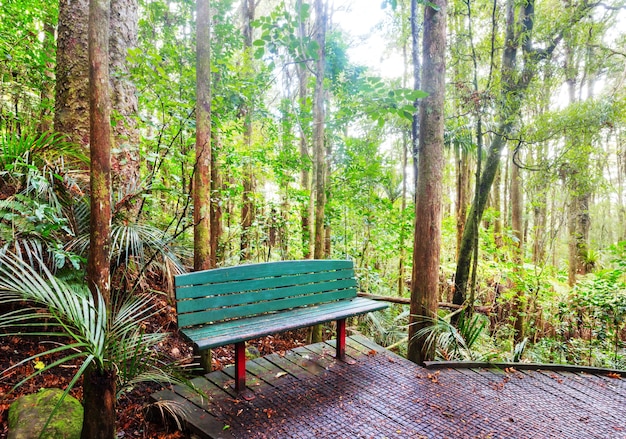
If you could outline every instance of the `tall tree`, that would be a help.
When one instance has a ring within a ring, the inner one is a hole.
[[[194,240],[194,270],[198,271],[212,268],[211,248],[211,126],[211,15],[210,0],[198,0],[196,6],[196,157],[194,169],[193,190]],[[211,370],[211,350],[204,350],[200,355],[200,363],[204,370]]]
[[[441,218],[444,154],[444,109],[447,0],[436,0],[424,8],[424,22],[422,86],[429,95],[420,102],[420,127],[417,189],[415,211],[415,226],[411,293],[408,359],[419,364],[433,358],[434,352],[424,343],[424,339],[415,336],[421,329],[430,325],[437,314],[441,235]]]
[[[197,4],[196,19],[196,119],[196,158],[194,170],[193,191],[194,217],[194,271],[204,270],[211,267],[210,249],[210,233],[211,159],[211,64],[210,57],[211,29],[210,0],[199,0]]]
[[[305,61],[302,61],[297,64],[298,86],[298,101],[300,136],[300,155],[301,165],[300,182],[301,188],[306,197],[301,209],[301,224],[302,246],[303,257],[306,259],[313,257],[314,231],[312,218],[314,218],[314,201],[313,197],[311,173],[312,163],[309,145],[309,130],[305,121],[309,119],[308,90],[309,70]],[[305,17],[305,5],[308,12],[308,5],[303,4],[302,0],[297,0],[296,6],[298,11],[298,37],[303,46],[307,36],[306,28],[307,24]]]
[[[241,111],[244,121],[244,129],[243,136],[244,148],[247,156],[244,163],[241,220],[241,241],[240,245],[241,253],[241,259],[246,260],[250,259],[250,239],[251,229],[254,218],[254,192],[255,180],[254,175],[255,171],[252,159],[252,136],[253,132],[252,117],[253,110],[251,96],[243,105]],[[252,63],[252,54],[253,32],[252,24],[255,14],[255,0],[242,0],[242,11],[244,46],[244,75],[249,78],[254,74]]]
[[[315,166],[315,191],[316,195],[315,212],[315,232],[314,259],[322,259],[324,255],[324,230],[326,195],[325,178],[326,161],[325,156],[325,93],[324,88],[326,28],[327,26],[326,5],[324,0],[315,0],[315,40],[318,45],[318,49],[315,70],[315,84],[313,104],[313,134]]]
[[[326,169],[325,146],[325,99],[324,82],[326,49],[325,51],[327,19],[326,2],[322,0],[315,0],[315,40],[318,46],[315,70],[315,85],[313,103],[313,140],[315,195],[314,251],[313,255],[315,259],[323,259],[325,251],[325,229],[324,225],[325,219],[326,191],[325,185],[326,181],[325,173]],[[321,325],[315,325],[310,332],[310,341],[314,343],[323,341]]]
[[[90,0],[89,5],[88,37],[89,85],[89,103],[91,167],[90,183],[91,189],[90,246],[87,269],[88,285],[94,297],[101,296],[108,311],[111,302],[110,289],[111,199],[111,113],[108,46],[109,40],[109,20],[110,0]],[[92,363],[85,372],[83,384],[83,395],[84,415],[81,439],[114,439],[115,432],[116,371],[105,364]]]
[[[411,55],[413,66],[413,89],[417,91],[421,89],[421,67],[420,62],[419,39],[421,28],[419,19],[418,8],[419,0],[411,0]],[[420,118],[417,109],[419,105],[418,99],[416,99],[414,105],[416,109],[412,119],[412,150],[414,178],[414,183],[417,187],[418,173],[419,137],[420,125]]]
[[[501,153],[507,142],[507,138],[513,130],[523,102],[524,94],[537,72],[539,62],[549,59],[562,38],[563,26],[559,25],[552,29],[547,37],[545,47],[540,49],[533,46],[533,32],[535,20],[535,1],[531,0],[520,5],[511,0],[507,0],[505,43],[502,58],[499,100],[497,110],[497,127],[489,148],[485,163],[464,231],[455,274],[455,288],[453,302],[461,306],[465,300],[472,255],[477,244],[478,223],[482,218],[488,199],[491,188],[499,167]],[[589,5],[585,3],[570,11],[573,20],[568,25],[580,20],[589,9]],[[521,47],[523,63],[521,70],[517,68],[518,52]]]

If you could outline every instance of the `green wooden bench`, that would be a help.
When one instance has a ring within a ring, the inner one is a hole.
[[[357,286],[352,262],[347,260],[303,260],[250,264],[189,273],[175,277],[178,326],[183,335],[192,343],[197,354],[201,354],[211,348],[231,344],[235,344],[235,387],[237,391],[245,390],[245,341],[276,333],[315,325],[330,321],[337,321],[337,334],[336,357],[343,360],[345,356],[346,318],[369,312],[386,308],[386,304],[357,296]],[[204,364],[205,369],[210,369],[210,364]]]

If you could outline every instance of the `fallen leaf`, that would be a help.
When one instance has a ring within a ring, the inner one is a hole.
[[[367,354],[367,355],[372,356],[376,355],[377,353],[377,351],[373,349],[371,349]]]
[[[35,360],[33,363],[33,366],[35,370],[41,370],[45,368],[45,363],[39,360]]]
[[[278,372],[275,376],[275,378],[279,378],[285,375],[287,375],[287,372],[281,371],[282,372]]]
[[[621,379],[621,375],[619,373],[611,372],[607,374],[608,377],[616,379]]]

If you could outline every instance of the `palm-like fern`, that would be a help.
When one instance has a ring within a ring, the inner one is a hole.
[[[70,163],[86,163],[87,159],[79,148],[62,140],[59,136],[46,134],[37,136],[33,135],[16,136],[7,134],[0,137],[0,185],[3,189],[0,195],[0,253],[10,252],[29,261],[32,266],[35,257],[42,261],[53,271],[64,266],[68,259],[76,266],[79,259],[63,250],[64,243],[72,233],[70,219],[67,215],[68,209],[82,192],[66,167]]]
[[[142,329],[142,323],[156,312],[147,296],[130,296],[117,305],[107,307],[99,293],[95,299],[88,290],[70,285],[54,277],[42,263],[41,273],[12,254],[0,255],[0,305],[27,301],[28,306],[0,315],[0,336],[18,335],[23,336],[56,336],[69,337],[70,341],[39,354],[22,360],[11,368],[48,355],[59,354],[66,355],[17,383],[16,388],[37,375],[66,362],[82,359],[82,363],[67,389],[66,395],[90,364],[101,370],[117,370],[121,389],[128,382],[141,375],[152,378],[173,379],[168,373],[152,348],[166,337],[166,333],[145,333]],[[50,325],[42,319],[51,320],[60,330],[53,332],[43,330]]]
[[[421,317],[421,321],[430,323],[430,325],[419,330],[414,336],[419,339],[424,339],[424,343],[429,350],[433,349],[438,359],[451,360],[476,361],[484,358],[476,353],[473,348],[480,336],[487,323],[480,315],[474,314],[471,318],[467,318],[465,312],[461,310],[456,326],[450,322],[450,316],[433,318],[427,317]]]

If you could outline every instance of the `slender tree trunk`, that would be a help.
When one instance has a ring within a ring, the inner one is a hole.
[[[211,167],[211,198],[210,202],[211,206],[210,227],[210,268],[215,268],[222,259],[223,253],[220,249],[220,241],[223,233],[222,220],[222,209],[223,199],[222,194],[223,184],[218,162],[218,155],[221,148],[221,141],[216,129],[211,129],[212,142]]]
[[[193,185],[194,249],[194,271],[200,271],[214,267],[211,251],[211,146],[211,66],[210,59],[211,27],[210,0],[197,0],[196,7],[196,141],[195,145],[196,151]],[[206,371],[210,371],[212,366],[211,351],[206,349],[200,353],[200,365]]]
[[[513,253],[514,271],[520,276],[522,271],[524,241],[523,232],[523,220],[522,216],[523,210],[523,203],[521,187],[521,179],[520,170],[516,163],[512,162],[511,165],[511,220],[513,235],[517,241],[513,248]],[[514,320],[514,340],[517,344],[522,341],[524,337],[524,324],[525,306],[524,291],[520,285],[515,286],[516,295],[513,301],[512,310],[512,317]]]
[[[420,90],[421,86],[421,70],[419,44],[419,37],[421,28],[419,20],[418,6],[419,0],[411,0],[411,35],[412,39],[411,54],[413,66],[413,90]],[[414,185],[417,189],[418,171],[419,141],[420,117],[417,110],[419,106],[419,99],[414,101],[415,112],[412,119],[412,149],[414,180]]]
[[[547,210],[548,198],[547,196],[548,188],[544,187],[543,182],[534,185],[535,194],[534,197],[535,201],[533,204],[533,237],[532,260],[534,265],[539,266],[543,265],[546,261],[547,229]],[[546,141],[536,151],[536,155],[534,161],[536,165],[546,161],[548,152]]]
[[[452,303],[460,305],[465,302],[472,254],[477,241],[477,224],[482,218],[488,199],[491,188],[499,167],[501,153],[506,144],[508,135],[512,132],[514,122],[518,116],[521,107],[523,94],[536,73],[538,61],[549,58],[560,40],[560,37],[551,39],[549,47],[539,52],[532,50],[531,39],[534,22],[534,0],[530,0],[524,4],[516,23],[515,4],[512,0],[507,0],[507,21],[505,43],[501,71],[501,83],[500,104],[497,117],[499,121],[489,149],[479,185],[472,204],[463,236],[460,249],[455,277],[455,291]],[[521,72],[517,72],[517,54],[520,44],[523,49],[525,62]]]
[[[210,239],[210,232],[211,162],[211,93],[210,38],[211,21],[210,12],[210,0],[197,0],[196,72],[196,160],[194,172],[193,192],[194,214],[194,270],[198,271],[211,268]]]
[[[110,308],[110,253],[111,231],[111,103],[110,98],[108,45],[109,39],[109,17],[110,5],[109,0],[91,0],[89,4],[88,41],[90,145],[91,170],[90,175],[91,201],[90,232],[90,249],[88,257],[87,271],[88,285],[95,298],[101,295],[107,308],[100,312],[107,312]],[[86,370],[84,377],[84,409],[83,424],[81,439],[115,439],[115,392],[116,386],[115,371],[106,369],[102,370],[93,365]]]
[[[315,72],[316,76],[313,105],[314,123],[313,129],[314,141],[315,173],[315,191],[316,195],[315,212],[315,234],[314,259],[322,259],[324,256],[324,227],[326,198],[325,187],[325,169],[326,165],[325,150],[325,118],[324,95],[325,49],[326,21],[326,6],[324,0],[315,0],[315,11],[316,15],[315,30],[315,39],[319,46]]]
[[[434,320],[437,314],[441,231],[441,214],[444,156],[444,110],[447,0],[435,0],[432,4],[425,6],[424,23],[423,54],[429,54],[424,58],[423,77],[423,86],[430,95],[421,101],[420,108],[419,171],[416,206],[415,233],[411,294],[408,359],[419,364],[433,358],[434,352],[426,346],[423,338],[417,338],[416,334],[420,329],[433,323],[423,320],[423,316]]]
[[[243,109],[244,117],[244,126],[243,141],[247,156],[247,160],[243,174],[242,210],[241,217],[241,242],[240,246],[241,254],[241,259],[245,261],[250,259],[251,255],[250,248],[250,234],[255,214],[254,197],[255,180],[252,159],[252,136],[253,132],[252,121],[252,115],[253,109],[251,104],[246,104]],[[242,0],[242,5],[244,44],[244,70],[247,72],[252,72],[252,23],[255,13],[255,0]]]
[[[107,370],[101,371],[93,366],[87,368],[83,378],[83,400],[84,412],[83,425],[81,435],[81,439],[112,439],[118,437],[115,433],[115,426],[116,418],[115,414],[116,406],[116,375],[114,370]]]
[[[314,243],[314,231],[312,218],[314,218],[314,201],[312,187],[311,171],[312,163],[310,150],[308,141],[309,135],[305,122],[308,118],[309,110],[307,103],[308,91],[308,69],[304,63],[299,63],[297,67],[299,90],[298,96],[299,104],[300,148],[301,168],[300,180],[301,188],[308,197],[301,207],[301,225],[302,247],[303,258],[308,259],[313,257]],[[298,29],[298,36],[302,41],[306,36],[306,24],[299,13],[300,19]],[[302,0],[297,0],[297,7],[298,11],[302,11]]]
[[[502,247],[504,243],[503,242],[503,215],[501,187],[502,187],[501,179],[501,170],[498,170],[494,179],[493,190],[493,208],[497,213],[496,217],[494,221],[494,241],[498,247]]]
[[[461,149],[457,143],[455,146],[455,151],[457,166],[457,179],[456,202],[457,236],[457,258],[460,250],[462,237],[466,222],[467,214],[467,207],[469,198],[470,178],[470,173],[469,158],[467,152]]]
[[[324,95],[325,49],[326,23],[326,6],[324,0],[315,0],[315,39],[319,46],[315,70],[316,78],[313,105],[313,131],[314,143],[315,173],[315,220],[314,259],[323,259],[325,247],[325,229],[324,225],[325,219],[326,190],[325,183],[326,160],[325,155],[325,118]],[[321,324],[311,328],[310,335],[310,342],[314,343],[323,341]]]

